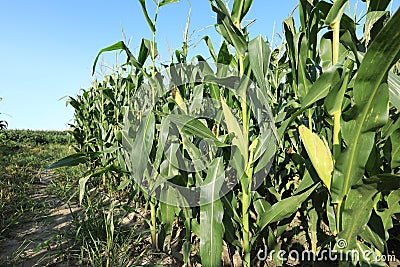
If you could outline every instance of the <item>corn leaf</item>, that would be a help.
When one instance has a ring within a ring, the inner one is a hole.
[[[127,53],[128,57],[128,59],[135,67],[140,69],[142,67],[141,65],[136,59],[130,51],[123,41],[119,41],[119,42],[107,47],[100,50],[95,59],[92,70],[92,75],[94,74],[97,62],[101,54],[105,52],[109,52],[119,50],[123,50]]]
[[[182,114],[173,114],[168,116],[168,119],[179,127],[180,130],[188,134],[191,134],[198,137],[205,139],[209,139],[213,141],[218,147],[220,147],[229,146],[219,141],[210,129],[205,126],[201,121],[195,118]]]
[[[340,82],[333,86],[326,98],[324,103],[327,111],[332,117],[336,112],[341,112],[342,108],[342,105],[344,97],[348,84],[350,73],[347,71],[344,75],[343,81],[340,85]]]
[[[342,216],[341,224],[342,226],[342,231],[338,233],[338,238],[346,240],[347,244],[345,250],[350,250],[355,248],[357,243],[357,236],[362,235],[368,238],[372,237],[364,232],[367,224],[370,220],[372,211],[375,204],[374,197],[378,192],[389,192],[393,190],[398,190],[400,187],[400,175],[382,174],[363,180],[363,182],[352,187],[346,199]],[[397,207],[393,207],[389,209],[387,214],[380,214],[382,218],[382,222],[385,228],[388,222],[384,218],[390,213],[399,208]],[[396,200],[397,196],[393,194],[393,199],[390,200],[391,202]],[[374,235],[371,240],[371,241],[379,237]],[[378,245],[379,241],[374,240]]]
[[[397,75],[392,72],[389,72],[388,78],[389,92],[390,101],[394,107],[395,106],[399,111],[400,109],[400,76]]]
[[[312,85],[309,90],[307,94],[304,98],[301,104],[302,111],[303,110],[304,110],[321,99],[322,99],[328,95],[330,89],[335,86],[339,81],[340,83],[340,77],[338,72],[338,68],[336,66],[332,66],[323,73]]]
[[[155,118],[154,113],[150,112],[144,116],[141,122],[130,152],[132,169],[133,173],[138,181],[142,180],[149,161],[149,157],[152,147],[155,135]]]
[[[208,170],[207,175],[200,193],[200,254],[203,266],[221,266],[223,240],[222,240],[224,233],[224,226],[222,223],[224,212],[222,202],[219,198],[219,193],[224,179],[223,158],[220,157],[213,160]]]
[[[241,20],[242,20],[249,10],[253,0],[234,0],[234,2],[231,14],[233,20],[236,25],[240,24]]]
[[[217,62],[217,56],[214,49],[213,45],[210,38],[208,36],[204,36],[202,39],[205,41],[211,55],[214,61]]]
[[[225,100],[221,99],[222,106],[224,115],[225,117],[226,123],[228,130],[229,133],[233,133],[235,136],[233,137],[232,144],[237,146],[238,148],[245,160],[245,162],[247,162],[248,154],[248,148],[247,144],[245,144],[243,133],[241,128],[236,118],[232,113],[230,109],[226,103]]]
[[[392,133],[390,137],[392,147],[391,162],[391,168],[393,169],[399,167],[400,167],[400,129],[398,129]]]
[[[82,201],[84,196],[86,184],[90,177],[90,175],[84,177],[79,179],[79,203],[82,204]]]
[[[159,7],[161,7],[168,4],[179,2],[179,0],[163,0],[159,2]]]
[[[178,210],[178,208],[162,201],[160,201],[160,214],[161,218],[167,237],[166,236],[167,242],[167,248],[168,252],[170,250],[171,236],[172,231],[173,223],[175,219],[175,215]],[[162,189],[160,195],[160,199],[166,200],[168,202],[172,202],[176,193],[174,188],[168,187],[167,189],[165,188]]]
[[[139,2],[141,6],[143,13],[148,24],[152,32],[155,33],[156,31],[155,25],[153,23],[148,14],[146,7],[146,0],[139,0]]]
[[[92,153],[87,153],[79,152],[65,157],[50,165],[45,169],[53,169],[63,167],[70,167],[85,163],[91,159],[97,157],[102,153],[98,152]]]
[[[393,224],[392,215],[397,214],[395,213],[400,213],[400,190],[396,190],[392,192],[391,192],[387,198],[387,208],[382,211],[377,211],[377,214],[381,217],[385,231],[385,240],[389,239],[389,235],[388,230],[392,228],[393,228]]]
[[[336,0],[332,6],[325,20],[325,24],[331,26],[335,23],[340,22],[342,16],[345,10],[348,0]]]
[[[305,35],[300,35],[301,37],[299,41],[299,50],[298,59],[297,80],[297,87],[298,95],[301,102],[303,99],[308,93],[312,84],[309,78],[309,74],[307,70],[308,46],[308,41]]]
[[[259,36],[249,42],[249,54],[250,64],[255,76],[258,83],[262,90],[266,91],[267,87],[265,77],[269,68],[270,57],[271,55],[271,50],[269,46],[263,39],[262,36]]]
[[[149,56],[152,49],[153,46],[155,50],[154,58],[155,57],[156,57],[158,53],[157,51],[157,47],[155,43],[147,39],[144,39],[143,37],[139,52],[138,58],[137,60],[141,67],[142,67]]]
[[[232,44],[238,52],[239,54],[244,55],[247,50],[247,43],[244,36],[239,29],[235,26],[229,13],[224,4],[221,0],[216,0],[216,6],[212,1],[212,10],[217,13],[217,22],[219,26],[219,29],[222,35],[228,43]]]
[[[373,197],[377,192],[377,188],[373,185],[368,185],[362,184],[351,190],[349,194],[345,204],[345,208],[342,214],[342,221],[341,223],[344,227],[343,231],[339,232],[338,238],[346,241],[347,243],[345,250],[350,250],[356,247],[357,240],[357,236],[361,233],[368,222],[371,214],[374,203]]]
[[[388,106],[389,94],[386,81],[388,72],[394,63],[396,63],[400,56],[400,31],[397,30],[400,23],[400,12],[397,11],[375,39],[370,46],[360,66],[354,86],[354,97],[355,107],[352,111],[352,118],[348,121],[342,123],[342,134],[348,146],[338,157],[335,166],[332,183],[332,203],[340,203],[348,193],[351,186],[357,183],[364,176],[364,168],[375,141],[375,130],[385,124],[388,118]]]
[[[295,213],[302,204],[310,195],[314,191],[318,185],[315,185],[303,193],[299,195],[292,196],[281,200],[267,209],[267,211],[261,215],[258,226],[258,232],[261,232],[268,224],[285,219]]]

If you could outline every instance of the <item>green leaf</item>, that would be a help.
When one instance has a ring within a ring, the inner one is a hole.
[[[232,144],[238,147],[238,148],[245,160],[245,162],[247,162],[248,154],[248,146],[245,142],[242,130],[236,118],[232,113],[230,109],[226,103],[224,99],[221,99],[222,106],[224,115],[225,116],[225,120],[228,130],[229,133],[233,133],[234,135],[232,142]]]
[[[90,177],[90,175],[79,179],[79,203],[82,204],[82,201],[84,196],[86,183]]]
[[[304,172],[303,176],[297,188],[294,192],[295,196],[296,195],[301,192],[314,185],[320,181],[316,179],[315,180],[317,181],[314,181],[312,176],[311,175],[309,170],[307,169],[310,169],[312,164],[309,162],[307,163],[306,161],[306,168]],[[315,177],[317,176],[316,174]]]
[[[368,12],[375,11],[382,11],[386,10],[391,1],[392,0],[385,0],[373,1],[367,0],[369,1]],[[365,0],[362,1],[365,2]]]
[[[224,179],[223,158],[220,157],[213,160],[208,170],[207,175],[200,193],[200,254],[203,266],[221,266],[224,226],[222,223],[224,212],[222,202],[219,198],[219,193]]]
[[[342,219],[341,224],[343,229],[338,235],[338,239],[342,239],[347,242],[347,246],[345,248],[345,252],[356,248],[357,240],[357,236],[363,231],[369,220],[372,210],[374,204],[373,197],[377,192],[376,186],[370,184],[370,185],[361,184],[357,186],[353,189],[349,193],[345,203],[345,207],[342,213]]]
[[[163,178],[164,179],[170,179],[178,175],[179,173],[178,167],[179,165],[177,157],[177,152],[179,148],[179,144],[177,143],[171,143],[165,153],[166,160],[163,161],[160,166],[160,174]]]
[[[388,78],[389,92],[390,101],[394,107],[395,106],[399,111],[400,109],[400,76],[397,75],[392,72],[389,72]]]
[[[297,75],[294,71],[298,69],[298,39],[299,34],[296,34],[296,31],[293,18],[292,16],[284,20],[284,31],[286,39],[286,44],[290,60],[290,64],[292,72],[292,83],[293,89],[296,93],[297,89]]]
[[[205,126],[200,120],[183,114],[173,114],[168,116],[168,119],[172,122],[177,125],[180,130],[186,133],[205,139],[209,139],[213,141],[218,146],[227,146],[227,145],[219,141],[210,129]]]
[[[252,163],[254,162],[265,155],[268,154],[269,159],[273,159],[272,158],[276,151],[276,138],[272,131],[267,131],[260,133],[259,137],[258,135],[259,140],[254,150],[254,154],[253,156]],[[254,144],[254,140],[253,143],[251,144]],[[255,170],[257,169],[256,167]]]
[[[257,214],[256,220],[256,224],[260,224],[260,220],[262,215],[271,207],[271,204],[266,201],[256,190],[253,195],[253,203],[252,201],[255,210]]]
[[[154,57],[156,57],[158,55],[157,48],[156,44],[153,42],[149,40],[143,38],[142,41],[140,48],[139,54],[137,60],[142,68],[146,60],[149,56],[153,47],[154,47],[155,51]]]
[[[148,24],[152,32],[155,33],[156,31],[155,25],[153,23],[148,14],[146,7],[146,0],[139,0],[139,2],[141,6],[143,13]]]
[[[301,106],[302,110],[304,110],[321,99],[322,99],[328,95],[330,89],[336,85],[340,80],[340,78],[337,67],[336,66],[332,66],[323,73],[312,85],[309,90],[307,94],[304,98],[301,104],[303,104]]]
[[[207,161],[203,159],[203,155],[199,148],[195,147],[197,146],[191,142],[186,136],[182,136],[182,142],[184,146],[186,151],[190,157],[191,159],[191,163],[194,167],[194,171],[199,172],[205,169]]]
[[[373,28],[375,23],[377,22],[383,17],[389,14],[388,13],[387,11],[371,11],[366,14],[366,18],[364,26],[364,34],[363,38],[365,41],[365,45],[368,46],[368,44],[371,38],[371,32]]]
[[[139,128],[132,146],[132,150],[127,152],[130,152],[130,157],[133,174],[135,175],[137,180],[142,180],[146,169],[149,162],[149,157],[152,147],[155,135],[155,117],[152,112],[148,112],[148,113],[144,115],[140,123]]]
[[[234,2],[231,14],[233,22],[237,25],[240,25],[241,20],[242,20],[249,10],[253,0],[234,0]]]
[[[217,56],[214,49],[213,45],[210,38],[208,36],[204,36],[202,39],[206,42],[207,45],[211,55],[215,63],[216,61],[217,63]]]
[[[371,184],[375,186],[379,192],[391,192],[389,191],[400,189],[400,177],[399,175],[384,173],[386,174],[379,174],[363,180],[364,184]]]
[[[382,219],[374,212],[372,212],[371,216],[368,223],[365,227],[363,232],[360,233],[361,238],[369,243],[374,245],[379,251],[384,251],[385,247],[385,234],[384,227],[382,221]]]
[[[224,37],[227,42],[233,45],[240,55],[245,55],[247,48],[247,43],[244,36],[238,28],[233,23],[229,13],[224,4],[221,0],[216,0],[217,6],[211,1],[212,10],[217,13],[217,21],[221,35]]]
[[[266,91],[267,87],[265,77],[269,68],[270,57],[271,55],[271,50],[269,46],[263,39],[261,36],[259,36],[249,42],[249,54],[250,64],[255,76],[258,83],[262,90]]]
[[[355,82],[353,91],[355,106],[353,110],[352,118],[348,121],[342,123],[342,135],[348,146],[340,154],[337,159],[333,176],[332,185],[332,203],[340,203],[348,193],[351,186],[357,183],[364,176],[364,169],[370,153],[375,142],[375,130],[386,123],[388,118],[388,101],[389,95],[386,81],[388,72],[391,68],[398,60],[400,56],[400,31],[397,30],[400,23],[400,12],[397,11],[375,39],[370,46],[360,66]]]
[[[393,169],[399,167],[400,167],[400,129],[397,129],[395,132],[394,131],[390,137],[392,147],[391,162],[391,168]]]
[[[387,198],[387,207],[386,209],[382,211],[378,211],[377,214],[381,217],[385,231],[385,240],[388,240],[389,236],[388,229],[389,231],[392,227],[393,229],[393,224],[392,215],[397,214],[395,213],[400,213],[400,190],[396,190],[392,192],[391,192]]]
[[[308,213],[308,217],[309,233],[311,244],[311,248],[313,252],[317,252],[317,248],[318,238],[317,240],[318,235],[317,234],[319,226],[318,223],[318,212],[313,207]]]
[[[308,93],[312,84],[311,83],[308,71],[307,70],[308,47],[308,41],[305,35],[299,35],[301,39],[299,46],[298,62],[297,75],[297,90],[300,100],[302,100]]]
[[[312,163],[320,178],[330,192],[331,179],[331,175],[333,171],[333,161],[331,153],[328,145],[324,139],[324,141],[319,138],[319,136],[303,125],[299,127],[300,137],[309,156]]]
[[[345,93],[348,85],[350,73],[347,71],[344,75],[344,78],[342,84],[338,83],[333,86],[331,90],[327,96],[325,100],[325,106],[328,113],[332,116],[336,113],[341,112],[342,108],[342,105]]]
[[[175,3],[179,2],[179,0],[163,0],[159,2],[159,7],[161,7],[168,4]]]
[[[310,195],[314,191],[318,185],[314,185],[310,189],[299,195],[292,196],[281,200],[269,208],[267,210],[264,214],[262,214],[258,224],[259,230],[257,231],[261,232],[268,224],[287,218],[296,212],[302,204]]]
[[[63,167],[70,167],[85,163],[91,158],[96,157],[101,154],[99,153],[86,153],[81,152],[70,155],[61,159],[47,167],[47,169],[53,169]]]
[[[327,96],[331,87],[335,86],[340,81],[340,77],[338,73],[338,70],[336,66],[332,66],[321,75],[317,80],[311,87],[308,93],[303,100],[301,108],[292,114],[289,118],[282,122],[281,126],[279,127],[277,131],[279,139],[282,139],[287,128],[300,114],[313,104],[319,100]]]
[[[351,254],[355,255],[356,252],[359,255],[366,255],[364,256],[359,257],[359,262],[357,265],[361,266],[382,267],[387,267],[388,265],[383,260],[379,261],[376,260],[381,256],[382,256],[381,252],[377,252],[379,253],[378,255],[375,249],[371,248],[365,244],[360,242],[357,242],[357,247]],[[376,1],[371,1],[374,2]]]
[[[331,26],[335,23],[340,22],[341,19],[345,10],[348,0],[335,0],[328,14],[325,19],[325,24]]]
[[[172,231],[173,223],[175,219],[175,215],[178,210],[178,208],[176,207],[161,201],[159,205],[159,209],[161,217],[162,224],[163,224],[166,232],[167,238],[167,251],[169,252],[171,248],[171,235]],[[174,191],[175,189],[171,187],[166,188],[168,189],[163,188],[161,191],[160,196],[161,199],[165,200],[170,203],[173,201],[175,192]]]
[[[97,55],[94,62],[92,70],[92,75],[94,74],[96,66],[98,59],[102,53],[107,52],[119,50],[123,50],[127,53],[128,57],[128,58],[136,68],[141,68],[141,66],[140,64],[135,58],[123,41],[120,41],[108,47],[102,49]]]

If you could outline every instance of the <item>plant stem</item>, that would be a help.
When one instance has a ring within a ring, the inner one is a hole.
[[[335,65],[338,61],[339,57],[340,33],[340,19],[339,21],[332,24],[331,26],[333,31],[332,56],[332,65]],[[333,148],[334,156],[337,155],[338,151],[340,151],[340,135],[339,137],[341,126],[340,127],[341,110],[340,110],[333,115],[334,124],[333,131]]]
[[[243,228],[243,243],[244,261],[243,266],[250,266],[250,242],[249,231],[250,233],[249,217],[248,210],[250,206],[250,202],[251,200],[249,192],[248,187],[244,186],[242,189],[243,196],[242,197],[242,212],[243,220],[242,218]],[[249,179],[250,182],[251,180],[246,175],[245,179]]]
[[[192,216],[191,216],[189,208],[183,208],[183,210],[185,218],[185,222],[184,222],[186,230],[186,235],[185,239],[186,239],[183,245],[183,259],[186,267],[187,266],[191,266],[190,256],[191,248],[191,220]]]
[[[308,126],[311,131],[313,126],[312,121],[312,113],[311,109],[308,109],[308,124],[309,124]]]
[[[336,228],[338,232],[342,231],[341,222],[342,203],[344,202],[341,201],[336,204],[334,204],[334,208],[336,215]]]
[[[150,203],[149,201],[150,207],[151,218],[150,229],[151,233],[152,243],[154,249],[158,250],[158,244],[156,228],[156,213],[155,202],[156,200],[152,197],[150,197]]]
[[[248,211],[251,203],[251,198],[250,193],[251,189],[252,171],[249,165],[249,160],[248,155],[244,155],[246,164],[245,175],[241,178],[247,180],[246,182],[242,180],[242,207],[243,239],[243,245],[244,261],[243,265],[246,267],[250,266],[250,254],[251,250],[250,245],[250,230],[249,215]],[[248,147],[248,137],[249,133],[248,120],[248,113],[246,95],[245,89],[242,94],[241,105],[242,111],[243,133],[244,142],[246,147]],[[244,57],[239,55],[239,69],[240,77],[243,77],[244,73]]]
[[[340,33],[340,19],[339,21],[332,24],[331,27],[333,32],[332,57],[332,65],[335,65],[338,61],[339,57]]]
[[[152,66],[152,78],[156,77],[155,76],[155,37],[156,33],[155,30],[152,34],[151,51],[150,50],[151,56]],[[154,20],[154,26],[156,26],[158,16],[159,6],[159,2],[158,0],[156,7],[155,15]],[[152,104],[155,105],[155,90],[153,86],[151,86],[152,90]]]
[[[150,223],[150,228],[152,241],[152,245],[155,250],[158,250],[158,237],[156,229],[156,199],[150,196],[150,213],[151,218]],[[152,77],[154,80],[155,74],[155,37],[156,33],[155,30],[152,34],[151,51],[150,50],[151,55],[152,67],[151,72],[152,70]],[[156,10],[154,20],[154,26],[156,26],[158,16],[159,4],[159,0],[156,5]],[[152,94],[152,101],[153,107],[155,104],[155,91],[154,86],[151,86]]]
[[[340,151],[340,136],[339,138],[340,130],[340,123],[341,111],[337,111],[339,112],[335,112],[333,116],[334,123],[333,132],[333,151],[334,157],[336,154],[337,156]]]
[[[248,144],[248,134],[249,130],[248,121],[248,112],[247,105],[246,92],[247,91],[243,90],[241,97],[242,118],[243,126],[243,134],[245,146],[249,145]],[[242,56],[240,56],[239,61],[239,72],[241,79],[244,75],[244,57]],[[247,161],[248,155],[242,155],[244,156],[246,161]]]
[[[244,178],[247,179],[247,182],[242,184],[243,197],[242,202],[243,226],[243,238],[244,258],[244,262],[245,260],[244,266],[250,266],[251,260],[250,230],[249,215],[249,210],[251,203],[251,192],[253,173],[253,168],[254,150],[258,143],[258,139],[253,141],[250,147],[250,151],[249,159],[246,166],[245,170],[245,174]]]

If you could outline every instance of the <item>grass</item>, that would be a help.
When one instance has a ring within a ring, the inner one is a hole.
[[[82,211],[73,204],[78,202],[78,182],[81,175],[79,167],[73,168],[63,168],[49,171],[45,169],[53,162],[71,153],[71,146],[66,133],[56,132],[15,130],[0,131],[0,161],[0,243],[16,239],[19,243],[9,258],[0,258],[0,266],[12,266],[22,264],[30,265],[33,259],[36,264],[49,265],[49,260],[71,264],[101,266],[105,265],[114,266],[132,266],[148,253],[150,243],[145,240],[149,234],[147,229],[142,228],[142,218],[124,227],[123,220],[131,210],[124,210],[121,205],[107,205],[107,195],[100,199],[105,201],[95,201],[85,204]],[[48,234],[38,236],[29,234],[21,237],[15,237],[20,233],[32,228],[44,229]],[[67,227],[57,231],[52,228],[60,218],[67,219]],[[67,206],[65,216],[59,216],[53,212],[54,208],[60,208],[61,204]],[[43,173],[50,176],[49,183],[43,186]]]
[[[39,213],[42,208],[42,204],[32,200],[30,196],[33,192],[33,188],[34,184],[40,182],[40,174],[51,162],[70,153],[68,146],[64,141],[65,139],[55,139],[52,133],[45,134],[38,132],[31,136],[26,135],[27,131],[20,131],[21,135],[19,135],[17,130],[3,132],[6,136],[11,136],[14,138],[1,141],[0,146],[0,240],[3,239],[7,230],[27,219],[32,218],[32,215]],[[40,145],[36,142],[41,139]],[[56,133],[61,136],[64,133]],[[63,171],[57,171],[59,174]]]
[[[16,130],[0,131],[0,243],[12,244],[0,253],[0,266],[12,266],[24,263],[28,265],[31,255],[40,255],[34,260],[44,265],[44,260],[54,255],[66,257],[70,254],[63,250],[62,244],[66,244],[67,238],[64,233],[54,231],[47,231],[50,226],[56,225],[56,220],[64,217],[50,214],[51,210],[58,206],[66,196],[76,174],[76,169],[61,169],[50,172],[42,172],[54,161],[71,153],[69,145],[69,138],[66,132],[59,132]],[[50,176],[50,180],[43,181],[44,175]],[[12,246],[13,242],[19,243],[16,247]],[[51,254],[46,252],[52,248]],[[11,251],[12,255],[7,254]]]

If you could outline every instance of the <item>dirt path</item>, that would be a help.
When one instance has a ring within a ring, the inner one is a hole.
[[[52,173],[45,171],[41,173],[41,179],[34,184],[34,192],[31,196],[33,202],[38,203],[43,207],[41,214],[36,214],[31,218],[26,218],[7,232],[7,239],[0,243],[0,266],[70,266],[71,263],[65,265],[66,259],[60,259],[61,248],[65,245],[63,236],[67,230],[72,218],[71,211],[76,213],[77,207],[70,207],[55,196],[49,195],[47,189],[52,178]]]

